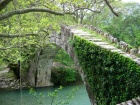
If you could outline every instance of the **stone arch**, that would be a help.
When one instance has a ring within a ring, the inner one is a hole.
[[[98,53],[102,54],[101,53],[100,51],[102,50],[102,52],[107,59],[108,56],[108,58],[117,56],[118,57],[118,62],[115,64],[119,65],[118,63],[122,64],[122,62],[119,58],[125,59],[126,61],[130,62],[135,65],[138,70],[140,70],[140,69],[136,63],[138,63],[133,59],[129,59],[132,58],[120,50],[116,49],[114,46],[108,45],[104,45],[107,43],[102,42],[96,43],[97,39],[86,38],[88,34],[89,36],[92,34],[86,33],[81,33],[81,31],[77,30],[73,31],[75,32],[71,31],[71,27],[63,26],[61,26],[61,34],[54,33],[51,35],[50,36],[50,42],[55,43],[59,46],[64,49],[73,60],[77,68],[79,73],[81,76],[87,91],[91,104],[92,105],[96,105],[96,104],[92,89],[95,90],[88,84],[93,84],[87,80],[90,80],[87,78],[91,78],[92,76],[90,75],[91,77],[88,77],[86,73],[88,71],[84,71],[85,67],[84,68],[82,64],[81,66],[80,64],[82,61],[79,56],[83,54],[81,52],[85,53],[83,49],[84,47],[87,51],[91,46],[93,52],[91,52],[91,53],[95,52],[93,50],[95,48],[101,50],[97,53],[100,54]],[[77,49],[81,51],[78,53],[76,52],[75,51],[74,47],[76,47],[75,44],[72,46],[70,40],[71,42],[71,40],[76,42],[73,42],[76,43],[78,40],[78,45]],[[109,101],[108,99],[106,104],[107,105],[111,102],[111,98],[116,97],[114,96],[112,97],[110,97]],[[140,84],[137,80],[132,81],[130,82],[135,82],[137,84]],[[126,62],[125,63],[128,67],[127,70],[129,70],[129,67],[132,68],[129,64],[127,65]],[[119,66],[121,67],[117,69],[122,69],[124,70],[123,66]],[[91,45],[90,41],[91,41],[94,40],[94,44],[92,43]],[[139,89],[138,85],[134,86],[138,89],[135,90],[137,90]],[[137,77],[137,79],[140,78],[138,72]],[[125,86],[129,84],[127,84],[119,83]],[[84,58],[84,60],[86,63],[87,61]],[[113,62],[117,59],[116,57]],[[88,46],[88,49],[86,47],[84,46]],[[77,35],[73,35],[75,34],[79,34]],[[116,51],[120,51],[119,53]],[[98,64],[100,63],[102,62],[98,62]],[[134,69],[137,72],[134,67],[133,71]],[[93,71],[87,73],[89,73],[89,74]],[[120,96],[122,95],[124,94],[120,94]],[[97,56],[95,59],[98,58]],[[95,82],[94,87],[96,84]],[[92,64],[91,61],[90,64]],[[82,71],[82,67],[83,67],[83,69]],[[109,83],[111,81],[110,79]],[[106,53],[103,52],[108,52]],[[87,52],[85,55],[86,56]],[[90,55],[89,52],[88,54]],[[133,96],[134,98],[134,93]],[[82,39],[81,37],[82,35]],[[83,57],[85,56],[81,56]],[[79,59],[78,61],[78,57]],[[79,62],[79,61],[80,60],[80,63]],[[110,62],[109,64],[111,64]],[[106,67],[105,65],[104,67]],[[130,70],[132,70],[131,68]],[[103,98],[105,98],[104,96]],[[127,98],[126,96],[125,98]],[[83,37],[84,36],[86,37]],[[82,44],[83,43],[85,44]],[[110,74],[109,75],[110,77]],[[131,91],[132,93],[132,90]]]
[[[83,71],[81,66],[79,62],[78,57],[72,45],[71,44],[70,39],[74,39],[74,33],[71,31],[70,27],[65,26],[61,26],[61,34],[55,33],[55,32],[50,35],[50,42],[59,46],[58,48],[60,48],[64,49],[73,60],[77,68],[79,73],[81,76],[83,82],[86,87],[87,92],[91,103],[91,105],[96,105],[95,100],[92,89],[89,84],[88,82],[88,78],[87,75],[85,75],[84,71]],[[42,54],[42,52],[38,52],[40,53],[35,56],[35,59],[31,65],[32,66],[29,75],[29,79],[30,79],[30,77],[37,75],[35,74],[40,74],[39,70],[40,69],[33,65],[37,64],[35,62],[35,61],[41,59],[39,58],[43,58],[38,56],[38,55]],[[44,83],[43,81],[43,85],[42,84],[41,82],[40,84],[40,81],[36,83],[37,80],[40,80],[38,79],[40,77],[36,77],[34,78],[38,78],[37,79],[30,80],[32,84],[32,82],[33,82],[32,86],[36,86],[39,87],[39,86],[47,86],[46,80]],[[107,51],[111,53],[109,54],[113,54],[116,52],[111,52],[110,50],[106,48],[106,50],[104,47],[104,51],[107,50],[109,50]],[[83,42],[86,40],[82,39]],[[100,47],[98,43],[97,45],[99,47]],[[56,51],[54,54],[55,54],[58,52]],[[124,53],[125,56],[122,57],[127,57]],[[88,35],[90,34],[84,33]],[[80,51],[83,51],[83,49],[81,48],[82,50]],[[36,62],[39,64],[41,63]],[[77,33],[80,34],[80,32]],[[95,42],[97,39],[95,40],[94,38]],[[83,32],[82,35],[84,34]],[[89,41],[91,40],[90,38]],[[120,55],[122,56],[121,53]],[[104,55],[107,56],[109,55]],[[139,67],[138,69],[140,70]],[[100,49],[102,49],[101,47]],[[139,82],[138,84],[140,84]],[[118,57],[118,54],[117,55]],[[52,57],[53,59],[53,56]],[[131,60],[130,61],[131,63]],[[132,63],[133,65],[133,62]]]
[[[96,105],[94,98],[94,96],[91,89],[89,84],[88,83],[86,79],[86,76],[83,71],[81,67],[76,54],[73,47],[71,45],[69,41],[69,38],[73,38],[74,37],[73,34],[74,36],[73,32],[70,31],[70,28],[62,25],[61,28],[61,34],[55,33],[51,34],[50,37],[50,42],[54,43],[60,47],[67,52],[68,55],[73,59],[75,66],[76,66],[79,73],[86,88],[91,104],[92,105]]]

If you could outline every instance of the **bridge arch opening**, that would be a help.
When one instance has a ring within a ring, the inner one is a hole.
[[[79,82],[81,83],[82,81],[77,69],[77,68],[74,63],[72,58],[68,55],[66,51],[61,48],[60,48],[55,57],[54,58],[52,68],[51,76],[51,80],[54,84],[59,85],[67,84],[68,83],[75,82],[79,83]]]

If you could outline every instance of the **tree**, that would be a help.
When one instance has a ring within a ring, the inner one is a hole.
[[[128,43],[132,46],[137,48],[138,47],[140,46],[139,40],[140,40],[139,34],[140,24],[139,26],[140,22],[139,20],[140,20],[139,16],[140,18],[140,13],[139,8],[140,10],[140,5],[135,3],[128,3],[124,4],[119,8],[121,12],[119,18],[115,18],[115,17],[111,19],[109,24],[105,26],[104,25],[104,29],[110,33],[111,34],[112,34],[120,40],[122,40]]]
[[[111,2],[112,5],[115,5],[116,8],[113,9],[120,15],[117,17],[113,16],[110,10],[106,7],[99,13],[101,14],[89,13],[87,14],[85,19],[84,20],[84,24],[94,25],[95,26],[102,29],[102,30],[106,31],[111,34],[115,37],[128,43],[132,46],[137,47],[139,47],[140,46],[139,41],[140,43],[139,32],[139,20],[140,10],[139,12],[140,5],[136,3],[122,3],[121,1],[119,2]]]
[[[4,20],[11,17],[15,15],[25,14],[31,12],[46,12],[52,14],[58,15],[73,14],[79,10],[86,10],[84,9],[90,10],[90,11],[99,13],[100,12],[99,8],[103,6],[100,5],[104,4],[102,0],[98,2],[96,0],[94,1],[85,0],[87,1],[81,0],[73,0],[67,1],[65,0],[51,1],[46,2],[42,1],[41,2],[31,1],[33,0],[26,2],[19,1],[19,2],[11,0],[1,0],[0,5],[1,6],[0,9],[1,14],[0,16],[0,20]],[[117,16],[119,15],[117,14],[116,14],[110,4],[107,0],[104,0],[105,2],[113,13]],[[2,36],[0,33],[1,37],[4,37],[2,33]],[[7,10],[10,10],[10,11],[7,12]],[[9,6],[8,7],[8,8],[5,7]],[[41,8],[44,7],[46,8]],[[91,9],[94,8],[93,10]],[[81,17],[83,18],[82,15]],[[10,9],[14,9],[12,10]],[[68,11],[70,12],[67,12]]]
[[[116,14],[110,4],[107,0],[99,0],[98,2],[95,0],[46,0],[48,1],[42,0],[25,0],[27,1],[19,0],[1,0],[0,3],[0,50],[1,48],[0,54],[0,58],[9,63],[16,63],[20,60],[22,64],[22,69],[27,69],[28,65],[29,66],[30,59],[32,56],[33,58],[35,53],[39,50],[43,48],[49,43],[49,39],[48,36],[51,32],[55,31],[59,31],[60,25],[60,24],[73,22],[73,17],[79,20],[80,17],[81,22],[82,24],[83,19],[86,14],[84,13],[88,10],[92,12],[100,12],[103,8],[102,4],[107,4],[111,10],[116,16]]]
[[[0,52],[1,54],[1,58],[9,62],[17,63],[17,59],[21,58],[21,55],[23,61],[29,57],[27,56],[33,55],[38,49],[43,47],[43,46],[49,42],[47,36],[49,35],[50,31],[58,28],[58,24],[59,24],[57,19],[61,20],[59,19],[61,18],[57,15],[64,15],[64,13],[60,12],[54,12],[59,9],[61,11],[59,7],[55,5],[56,3],[57,2],[47,1],[49,2],[41,1],[32,1],[34,0],[26,1],[19,1],[9,0],[9,2],[6,1],[8,0],[2,0],[0,3],[0,5],[2,5],[0,9],[1,16],[0,17],[0,40],[1,44],[0,46],[2,51]],[[43,5],[47,6],[47,8],[42,8]],[[53,8],[51,10],[52,5],[54,5]],[[40,12],[44,12],[42,13],[40,15]],[[50,15],[50,14],[54,14],[55,15]],[[56,15],[58,16],[53,16]],[[30,11],[30,15],[29,13]]]
[[[77,18],[81,17],[80,18],[81,23],[82,23],[85,13],[86,10],[89,10],[93,12],[100,12],[102,8],[101,4],[105,4],[110,5],[108,1],[106,0],[101,0],[98,2],[95,0],[68,0],[70,1],[64,0],[55,0],[57,1],[52,0],[48,0],[47,2],[43,0],[41,1],[35,0],[21,1],[23,0],[16,1],[18,0],[1,0],[0,3],[0,43],[1,41],[0,47],[1,53],[1,58],[8,58],[9,54],[13,53],[7,61],[11,60],[11,56],[14,62],[18,57],[15,56],[20,55],[21,57],[20,53],[23,52],[23,53],[27,52],[29,53],[25,55],[30,55],[30,50],[33,53],[40,48],[45,45],[48,39],[47,35],[49,35],[51,31],[58,29],[59,31],[59,25],[66,22],[68,17],[69,20],[72,20],[73,15]],[[111,6],[108,7],[112,10]]]

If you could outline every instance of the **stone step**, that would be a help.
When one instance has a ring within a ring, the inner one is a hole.
[[[82,35],[76,35],[79,36],[83,38],[94,38],[94,36],[93,35],[87,36],[89,35],[84,35],[80,36]]]
[[[106,49],[111,50],[117,49],[113,46],[109,45],[98,45]]]
[[[126,101],[127,102],[123,102],[119,104],[115,104],[118,105],[140,105],[140,98],[138,96],[138,98]]]
[[[93,38],[95,39],[91,38],[93,39],[87,39],[90,41],[97,42],[101,42],[103,40],[101,39],[97,39]]]
[[[79,36],[95,36],[93,34],[83,33],[85,34],[81,33],[76,34]]]
[[[124,102],[122,102],[121,105],[128,105]]]
[[[126,102],[127,104],[128,105],[133,105],[133,102],[130,100]]]
[[[70,31],[73,32],[75,34],[87,34],[89,33],[82,31],[84,30],[74,30],[76,29]]]
[[[130,54],[126,53],[124,53],[123,56],[130,58],[132,58]]]
[[[134,61],[139,65],[140,65],[140,58],[136,58]],[[139,99],[139,101],[140,101],[140,100]]]
[[[126,53],[119,49],[114,49],[110,51],[115,52],[116,52],[120,54],[124,54]]]
[[[72,32],[78,36],[80,36],[80,37],[85,39],[101,47],[111,51],[112,52],[116,52],[122,55],[131,59],[136,62],[136,63],[140,65],[140,58],[139,58],[134,55],[132,55],[123,51],[122,50],[117,48],[114,46],[113,46],[106,42],[103,42],[102,39],[98,38],[93,34],[87,33],[89,32],[83,32],[85,31],[81,30],[72,29]],[[125,101],[124,103],[121,103],[121,105],[126,105]]]
[[[136,99],[132,99],[133,102],[137,105],[139,105],[140,104],[140,100]]]
[[[92,42],[98,45],[110,45],[108,43],[104,42]]]
[[[131,55],[129,56],[133,59],[137,59],[138,57],[134,55],[129,54]]]

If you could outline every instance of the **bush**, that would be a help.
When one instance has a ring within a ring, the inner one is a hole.
[[[77,36],[76,35],[72,41],[71,41],[74,48],[78,57],[78,59],[83,70],[87,78],[87,81],[91,88],[96,100],[98,105],[114,105],[123,101],[127,101],[128,100],[139,96],[140,94],[140,70],[140,66],[130,59],[123,56],[118,53],[112,52],[108,50],[94,44],[93,43],[81,38]]]
[[[74,70],[70,68],[66,68],[60,67],[62,68],[54,68],[52,71],[51,79],[54,84],[57,85],[63,85],[67,83],[76,81],[76,73],[78,73]]]

